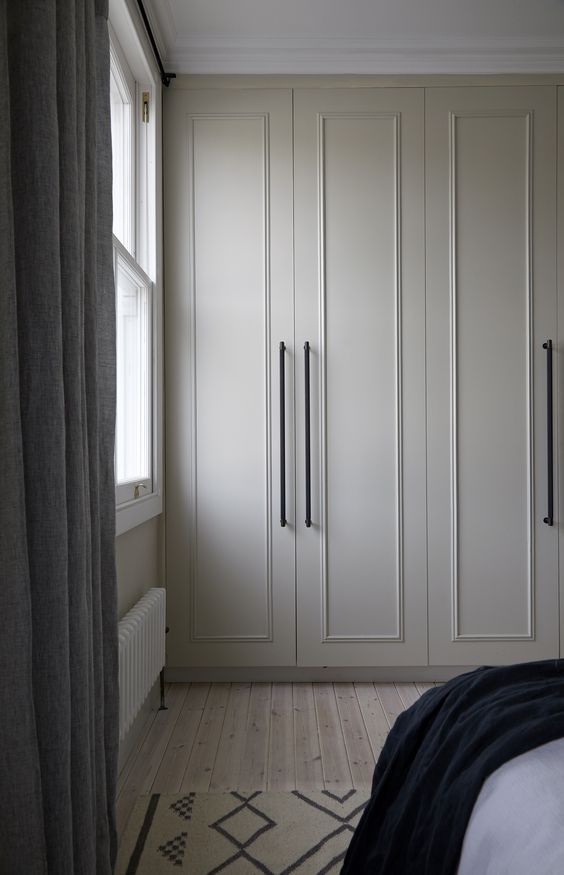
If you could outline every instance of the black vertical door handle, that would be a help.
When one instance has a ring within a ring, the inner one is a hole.
[[[310,421],[310,343],[306,341],[304,345],[304,362],[305,384],[305,470],[306,514],[305,523],[306,527],[311,527],[311,444]]]
[[[285,352],[286,348],[284,342],[280,342],[279,347],[279,364],[280,386],[280,526],[286,527],[286,484],[285,435],[286,431],[285,422]]]
[[[553,451],[553,366],[552,353],[553,347],[551,338],[542,344],[547,354],[546,362],[547,368],[547,492],[548,514],[544,517],[543,522],[549,526],[553,526],[554,495],[553,488],[553,468],[554,464]]]

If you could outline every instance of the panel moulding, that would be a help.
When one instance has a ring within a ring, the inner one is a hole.
[[[318,271],[319,280],[320,392],[319,420],[322,425],[321,434],[320,476],[322,517],[321,524],[321,551],[322,643],[338,642],[367,643],[397,641],[404,641],[403,518],[403,494],[402,453],[403,439],[402,416],[402,370],[401,261],[401,113],[341,113],[318,114],[318,224],[319,232]],[[396,358],[395,381],[396,417],[396,453],[397,537],[396,546],[397,556],[396,601],[397,629],[390,635],[366,636],[335,635],[330,633],[329,601],[328,594],[328,541],[327,422],[326,328],[325,226],[325,123],[327,119],[368,119],[392,120],[394,126],[395,232],[395,336]]]
[[[270,414],[272,403],[271,395],[270,362],[271,357],[270,304],[271,293],[270,274],[270,204],[269,200],[270,148],[270,118],[268,113],[196,113],[187,117],[187,155],[190,177],[190,194],[189,213],[190,217],[191,275],[190,303],[191,315],[190,359],[191,381],[191,485],[189,503],[193,510],[190,523],[190,553],[188,586],[190,595],[189,640],[194,643],[216,643],[253,642],[268,643],[273,641],[273,596],[271,484],[271,439]],[[264,210],[263,217],[264,310],[265,412],[266,427],[265,432],[265,514],[267,535],[265,549],[266,630],[264,635],[213,636],[197,634],[197,568],[198,520],[197,447],[196,312],[195,185],[195,154],[194,143],[195,125],[198,120],[214,120],[245,119],[262,121],[263,177]]]
[[[449,117],[449,293],[450,313],[450,426],[451,562],[451,641],[481,641],[534,640],[534,561],[533,468],[534,448],[533,444],[532,371],[532,306],[532,141],[533,119],[531,112],[503,111],[483,111],[476,112],[450,112]],[[456,224],[457,212],[457,120],[463,118],[520,118],[525,120],[527,144],[526,158],[527,170],[526,191],[527,203],[527,313],[526,320],[527,342],[527,444],[529,449],[527,459],[528,564],[527,575],[528,580],[527,597],[528,629],[525,633],[476,634],[460,633],[458,538],[458,418],[457,377],[457,262],[456,258],[457,236]]]

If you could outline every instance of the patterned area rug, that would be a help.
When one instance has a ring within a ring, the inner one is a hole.
[[[183,871],[192,875],[250,875],[255,872],[267,875],[334,875],[338,873],[353,832],[368,798],[367,792],[351,790],[339,795],[326,791],[309,792],[197,793],[174,796],[154,795],[139,798],[120,846],[116,875],[157,875]]]

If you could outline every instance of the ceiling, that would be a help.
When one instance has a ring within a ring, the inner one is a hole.
[[[307,73],[564,72],[564,0],[144,0],[167,69],[180,73]]]

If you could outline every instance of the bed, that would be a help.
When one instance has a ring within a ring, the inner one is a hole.
[[[485,782],[475,804],[465,833],[457,875],[515,875],[553,875],[564,872],[564,739],[560,738],[510,760],[490,776]]]
[[[456,678],[424,694],[419,701],[397,719],[376,765],[370,798],[345,857],[342,875],[531,875],[553,875],[564,872],[564,660],[554,660],[503,667],[485,667]]]

